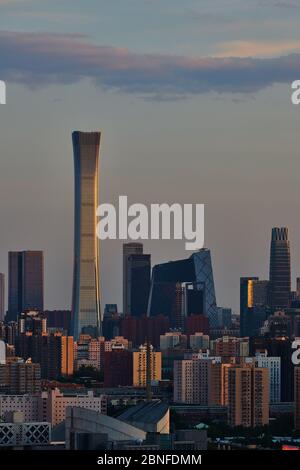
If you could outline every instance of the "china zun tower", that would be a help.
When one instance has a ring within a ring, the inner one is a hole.
[[[101,132],[83,132],[75,131],[72,135],[74,159],[75,185],[74,243],[74,258],[72,304],[72,334],[76,341],[81,333],[88,333],[95,337],[101,335],[100,285],[99,272],[100,267],[99,252],[99,242],[96,232],[96,212],[99,201],[99,157]]]

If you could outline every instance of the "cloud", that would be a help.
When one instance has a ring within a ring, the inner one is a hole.
[[[295,54],[272,58],[226,57],[207,57],[199,58],[162,54],[144,54],[131,52],[127,49],[91,44],[85,36],[76,34],[68,35],[38,33],[0,32],[0,76],[3,80],[20,83],[32,87],[56,83],[65,84],[74,83],[86,78],[92,79],[96,86],[128,93],[134,93],[149,97],[160,97],[164,99],[170,99],[208,92],[227,93],[253,93],[276,83],[288,83],[300,77],[300,54]]]
[[[219,45],[219,47],[223,52],[215,55],[215,57],[264,57],[277,56],[284,53],[300,51],[300,41],[277,41],[267,42],[245,41],[233,41],[231,42],[225,42]]]
[[[272,7],[287,9],[296,9],[300,8],[300,6],[296,1],[290,0],[260,0],[259,2],[261,6],[265,6]]]
[[[0,6],[3,5],[7,5],[11,6],[12,4],[19,3],[26,1],[27,0],[0,0]]]

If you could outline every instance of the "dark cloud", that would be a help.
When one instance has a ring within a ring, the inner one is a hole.
[[[275,58],[262,59],[256,58],[232,58],[228,57],[216,58],[193,58],[185,56],[134,53],[122,48],[93,45],[83,35],[60,35],[54,34],[3,32],[0,33],[0,78],[8,81],[21,83],[33,87],[56,83],[69,84],[89,77],[96,85],[109,89],[151,97],[159,96],[163,99],[174,98],[209,92],[226,93],[253,93],[276,83],[288,83],[300,77],[300,54],[293,54]]]

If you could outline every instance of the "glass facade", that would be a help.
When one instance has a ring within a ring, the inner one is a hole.
[[[188,259],[176,261],[158,265],[153,268],[149,302],[148,309],[148,315],[154,315],[163,314],[168,316],[172,319],[174,315],[174,306],[176,303],[176,292],[178,295],[178,284],[181,284],[184,289],[184,305],[185,315],[196,314],[205,314],[209,319],[211,327],[216,327],[218,323],[218,316],[215,292],[210,250],[203,248],[195,253]]]
[[[88,329],[96,336],[101,333],[100,292],[99,265],[99,241],[96,234],[96,213],[99,197],[99,170],[100,132],[76,132],[72,134],[73,143],[75,178],[75,208],[74,221],[75,225],[74,236],[74,262],[72,308],[72,334],[76,340],[82,331]]]
[[[44,307],[44,266],[43,251],[24,251],[22,252],[9,252],[9,280],[8,311],[8,317],[9,321],[16,320],[19,314],[27,310],[36,310],[43,311]]]
[[[288,239],[288,228],[285,227],[281,228],[276,227],[272,229],[272,234],[270,256],[270,299],[271,307],[276,308],[284,308],[288,307],[290,303],[291,281],[290,252],[290,243]]]

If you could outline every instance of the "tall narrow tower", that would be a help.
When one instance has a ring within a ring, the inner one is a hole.
[[[72,334],[76,341],[82,331],[96,336],[101,334],[100,289],[99,268],[99,241],[96,234],[96,211],[99,199],[99,157],[101,132],[82,132],[76,131],[72,134],[74,158],[75,182],[75,204],[74,227],[74,260],[72,306]]]
[[[12,321],[16,321],[19,314],[27,310],[36,310],[43,311],[44,307],[44,259],[42,251],[24,251],[20,252],[9,252],[8,298],[8,313],[7,320]]]
[[[290,243],[288,239],[288,228],[284,227],[280,228],[276,227],[272,229],[270,257],[270,303],[273,308],[283,308],[288,307],[290,302],[291,280],[290,251]]]
[[[130,301],[129,274],[129,267],[130,255],[138,255],[136,254],[143,255],[143,244],[136,242],[132,242],[123,244],[123,313],[126,314],[132,313],[130,311]]]
[[[5,275],[2,273],[0,273],[0,321],[4,321],[5,313]]]

